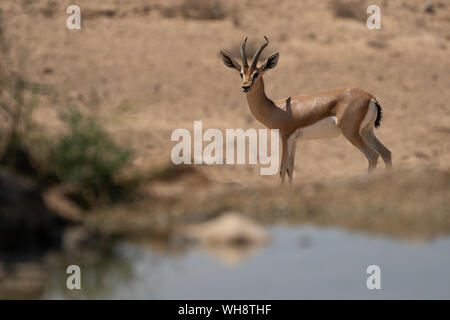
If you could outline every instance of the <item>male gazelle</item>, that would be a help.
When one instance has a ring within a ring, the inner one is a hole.
[[[368,160],[369,165],[368,169],[369,173],[375,169],[380,154],[387,167],[391,167],[391,153],[374,135],[373,128],[379,126],[382,114],[380,105],[374,96],[358,88],[351,87],[333,90],[310,95],[303,95],[274,100],[267,97],[264,87],[263,75],[268,70],[273,68],[277,65],[279,57],[278,52],[268,57],[261,67],[256,66],[261,53],[268,44],[268,40],[265,36],[265,43],[259,47],[254,56],[250,66],[248,66],[245,49],[247,39],[246,37],[241,47],[241,54],[242,66],[227,53],[221,51],[221,57],[225,65],[238,71],[242,79],[242,90],[246,94],[249,107],[251,112],[255,118],[270,129],[279,129],[282,142],[282,152],[280,174],[283,184],[287,173],[289,178],[289,182],[292,183],[296,145],[296,140],[303,140],[322,139],[336,137],[341,134],[363,153]]]

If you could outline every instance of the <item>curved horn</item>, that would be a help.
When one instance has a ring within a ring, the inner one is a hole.
[[[256,67],[256,65],[260,56],[260,55],[265,47],[267,46],[269,42],[267,37],[265,35],[264,37],[266,41],[266,42],[259,47],[254,56],[252,61],[251,68],[251,69],[255,69]]]
[[[246,58],[245,48],[247,40],[247,36],[241,46],[240,52],[241,54],[241,58],[243,65],[244,68],[248,68],[247,57]]]

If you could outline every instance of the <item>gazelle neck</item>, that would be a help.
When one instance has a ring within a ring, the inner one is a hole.
[[[251,112],[258,121],[270,128],[272,128],[272,119],[273,115],[277,108],[272,100],[268,98],[265,92],[264,81],[262,75],[253,83],[252,90],[246,94],[249,107]]]

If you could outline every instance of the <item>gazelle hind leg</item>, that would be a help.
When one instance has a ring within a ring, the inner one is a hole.
[[[289,180],[289,184],[292,184],[293,178],[294,164],[295,160],[296,144],[296,140],[291,138],[289,138],[288,143],[288,158],[287,171]]]
[[[385,147],[378,139],[375,135],[373,131],[373,128],[368,128],[364,130],[362,130],[361,134],[365,143],[369,145],[372,148],[377,151],[382,158],[387,168],[391,168],[392,166],[391,154],[390,150]]]
[[[369,164],[368,168],[368,172],[371,173],[376,167],[379,155],[375,150],[374,150],[365,142],[360,134],[361,128],[365,128],[370,123],[372,123],[371,118],[373,117],[373,113],[371,114],[367,114],[368,111],[370,111],[370,104],[366,114],[362,120],[356,119],[351,116],[344,114],[342,118],[339,121],[339,125],[338,125],[341,130],[343,136],[352,144],[362,152],[367,159]]]
[[[379,156],[377,152],[372,149],[369,145],[365,143],[362,137],[363,136],[360,136],[358,132],[351,134],[347,133],[343,130],[343,135],[356,147],[364,154],[367,159],[369,164],[368,168],[368,172],[370,173],[374,171],[376,167],[378,159]]]

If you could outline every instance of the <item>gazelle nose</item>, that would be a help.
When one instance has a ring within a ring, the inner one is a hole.
[[[246,86],[242,86],[242,90],[245,92],[247,92],[250,88],[250,86],[248,85],[244,85]]]

